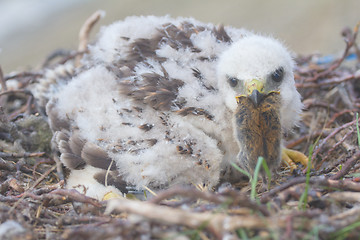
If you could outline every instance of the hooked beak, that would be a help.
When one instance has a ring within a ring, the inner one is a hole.
[[[254,79],[249,82],[247,82],[245,83],[246,95],[244,95],[236,96],[236,99],[239,104],[239,98],[244,97],[249,97],[249,98],[253,103],[255,107],[258,107],[260,103],[261,103],[265,96],[264,91],[264,85],[262,81],[255,79]]]
[[[254,89],[250,95],[249,98],[253,103],[255,107],[258,107],[264,98],[265,95],[257,90],[258,89]]]

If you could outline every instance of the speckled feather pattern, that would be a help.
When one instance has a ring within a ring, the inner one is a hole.
[[[293,63],[286,49],[277,41],[271,38],[258,36],[245,30],[202,23],[190,18],[150,17],[130,17],[102,28],[95,44],[89,46],[89,52],[82,60],[83,67],[74,69],[64,78],[44,78],[34,89],[36,97],[46,104],[51,127],[55,133],[54,142],[61,155],[61,159],[65,166],[72,170],[68,180],[68,188],[81,184],[88,189],[87,195],[98,197],[107,190],[96,190],[105,187],[113,191],[124,191],[126,184],[139,189],[146,187],[155,188],[167,187],[176,184],[204,184],[211,187],[219,183],[221,176],[226,176],[230,161],[238,162],[239,149],[234,122],[234,114],[237,108],[235,96],[242,94],[241,89],[229,89],[227,78],[233,74],[240,79],[266,76],[282,63],[288,71],[285,84],[280,85],[282,106],[290,106],[293,112],[292,116],[284,116],[285,109],[280,108],[281,122],[285,129],[291,128],[299,118],[301,108],[300,97],[294,86],[292,71]],[[276,60],[262,58],[255,54],[246,39],[256,41],[270,41],[262,50],[269,47],[278,48],[279,54],[268,53]],[[238,71],[247,67],[243,76]],[[241,41],[245,42],[244,48],[240,45]],[[104,178],[107,170],[109,177]],[[260,66],[253,66],[255,61]]]

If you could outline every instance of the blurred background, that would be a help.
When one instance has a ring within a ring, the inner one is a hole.
[[[105,11],[106,15],[96,26],[93,30],[91,39],[95,39],[99,27],[124,18],[130,15],[163,15],[168,14],[174,17],[178,16],[193,17],[204,22],[222,23],[236,27],[243,27],[253,31],[272,35],[283,40],[295,53],[305,55],[311,53],[320,53],[325,55],[342,53],[345,45],[340,33],[345,26],[353,28],[360,19],[360,0],[307,0],[299,1],[277,0],[270,1],[260,0],[224,0],[220,1],[208,0],[184,0],[180,1],[162,0],[107,0],[103,1],[87,0],[0,0],[0,65],[5,73],[17,70],[26,70],[36,67],[52,52],[57,49],[76,49],[78,42],[78,33],[81,26],[84,22],[94,11],[101,9]]]

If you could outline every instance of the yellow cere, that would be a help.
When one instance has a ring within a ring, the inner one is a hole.
[[[235,96],[236,101],[239,105],[240,99],[240,98],[245,97],[249,97],[247,95],[243,94],[241,95]],[[276,94],[280,94],[280,91],[270,91],[267,95],[267,96],[273,93]]]
[[[245,82],[245,87],[248,95],[252,95],[251,94],[255,89],[259,91],[261,93],[265,92],[264,91],[264,83],[262,81],[255,79],[254,79],[249,82]]]

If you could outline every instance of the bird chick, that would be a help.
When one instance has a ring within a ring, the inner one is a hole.
[[[219,89],[224,98],[226,107],[232,114],[233,139],[228,140],[225,149],[237,157],[228,157],[228,162],[237,164],[252,174],[259,156],[264,157],[270,169],[275,170],[281,159],[282,143],[281,139],[282,133],[290,130],[299,120],[302,107],[300,96],[295,87],[293,71],[294,63],[289,53],[283,45],[277,40],[262,36],[254,35],[240,39],[222,54],[219,60],[217,71],[219,82]],[[222,177],[222,181],[236,182],[244,177],[241,173],[230,167],[225,166],[226,158],[223,167],[224,171]],[[231,140],[237,142],[236,146],[230,144]],[[271,116],[271,120],[267,119]]]
[[[252,173],[259,155],[263,156],[271,169],[276,169],[280,162],[281,133],[291,129],[299,119],[302,107],[300,96],[295,87],[293,71],[294,63],[287,49],[276,39],[254,34],[246,30],[203,23],[191,18],[177,18],[148,16],[144,17],[133,16],[102,29],[96,42],[89,46],[89,52],[81,59],[83,67],[63,66],[52,73],[62,72],[64,76],[54,78],[48,73],[35,87],[33,92],[39,103],[46,103],[46,110],[51,128],[54,132],[53,142],[61,161],[70,172],[66,179],[68,188],[83,188],[87,195],[100,199],[109,192],[126,192],[129,187],[133,189],[160,189],[180,184],[199,184],[211,187],[225,181],[236,182],[242,177],[230,164],[235,163]]]

